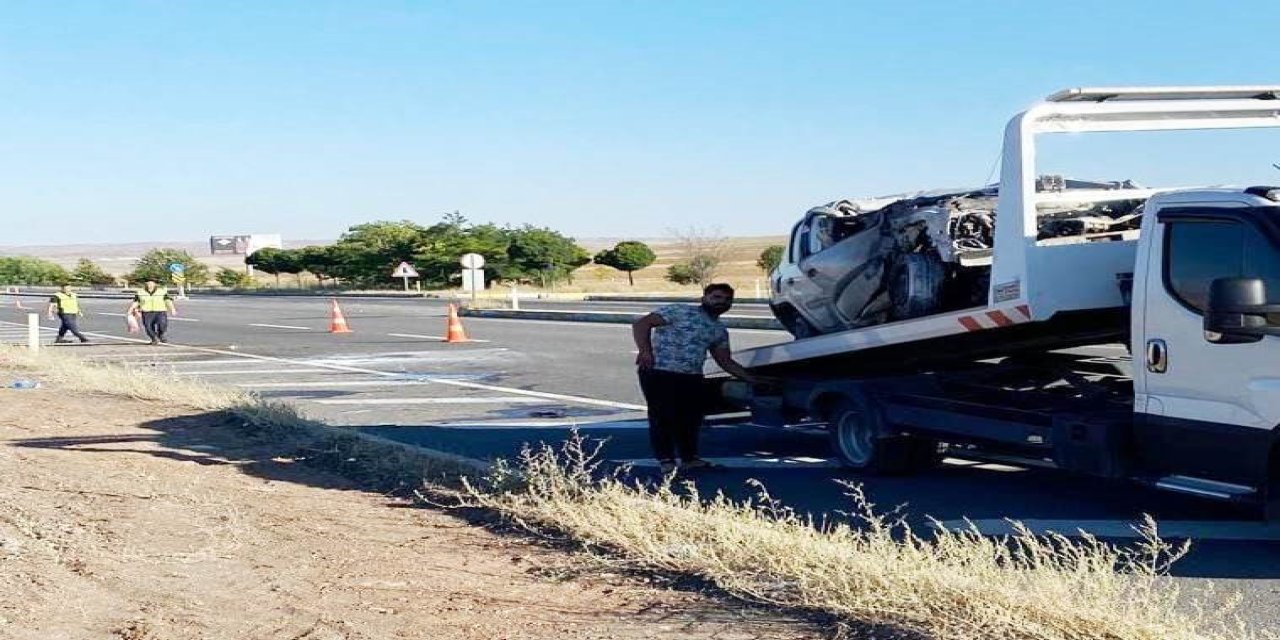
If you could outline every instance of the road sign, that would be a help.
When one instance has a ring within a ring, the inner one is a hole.
[[[183,274],[185,271],[185,266],[181,263],[171,263],[168,267],[169,272],[172,274]]]
[[[184,272],[171,272],[171,279],[172,283],[176,285],[180,285],[184,284],[186,280]]]
[[[471,293],[474,300],[476,292],[485,289],[485,278],[483,269],[471,269],[469,268],[462,271],[462,289]]]
[[[460,259],[460,264],[467,269],[481,269],[485,264],[485,259],[480,254],[472,253],[462,255]]]
[[[414,278],[419,277],[419,275],[412,265],[406,262],[401,262],[395,269],[392,274],[392,277],[409,278]]]

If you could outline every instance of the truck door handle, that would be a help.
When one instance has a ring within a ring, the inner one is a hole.
[[[1168,369],[1168,351],[1166,342],[1161,339],[1152,339],[1147,341],[1145,353],[1147,371],[1160,374],[1166,373]]]
[[[806,275],[810,277],[815,277],[818,273],[818,271],[814,268],[810,268],[805,271]]]

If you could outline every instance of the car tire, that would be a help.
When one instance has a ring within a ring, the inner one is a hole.
[[[919,443],[916,439],[907,437],[883,437],[883,419],[875,402],[866,396],[846,396],[835,402],[826,415],[831,448],[844,466],[858,472],[874,475],[888,475],[905,473],[915,470],[921,463],[922,455]]]
[[[932,253],[913,253],[904,255],[890,270],[890,296],[893,320],[902,320],[919,317],[936,313],[940,305],[945,269],[940,259]]]
[[[774,315],[788,332],[792,334],[794,338],[801,339],[820,335],[820,332],[796,310],[789,305],[774,308]]]

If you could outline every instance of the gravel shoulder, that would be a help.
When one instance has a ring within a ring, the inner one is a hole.
[[[305,639],[424,638],[589,638],[744,639],[821,638],[829,633],[812,625],[703,595],[604,571],[583,570],[581,558],[472,525],[449,514],[362,491],[339,476],[294,462],[268,443],[245,440],[221,414],[197,414],[152,403],[98,395],[68,395],[49,385],[35,390],[0,390],[0,515],[0,638],[280,638]]]

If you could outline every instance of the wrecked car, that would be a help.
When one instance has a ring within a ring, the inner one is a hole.
[[[999,187],[990,186],[976,189],[943,190],[911,196],[839,201],[810,209],[794,227],[780,265],[771,276],[771,308],[779,320],[797,339],[983,305],[987,302]],[[1139,229],[1142,206],[1150,192],[1129,182],[1091,182],[1044,175],[1036,180],[1036,192],[1049,195],[1038,204],[1038,239],[1043,245],[1128,239]]]

